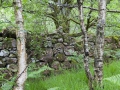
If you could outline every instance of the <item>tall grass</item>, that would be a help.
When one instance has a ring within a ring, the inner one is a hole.
[[[49,78],[45,80],[37,79],[28,79],[25,86],[25,90],[89,90],[87,85],[87,81],[84,71],[84,69],[79,69],[81,70],[76,70],[66,71],[62,74],[55,76],[54,75]],[[109,65],[104,65],[104,78],[105,78],[118,74],[120,74],[120,61],[115,61],[113,62]],[[120,90],[120,86],[118,86],[108,81],[104,80],[103,79],[104,89],[105,90]]]
[[[104,78],[108,78],[112,76],[114,76],[120,74],[120,61],[114,61],[109,65],[104,65]],[[103,84],[104,82],[104,90],[120,90],[120,86],[118,86],[118,85],[108,81],[104,80]],[[117,77],[116,76],[116,78],[117,78]],[[119,80],[120,80],[120,79],[119,78]]]

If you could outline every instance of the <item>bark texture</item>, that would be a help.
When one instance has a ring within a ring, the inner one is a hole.
[[[14,90],[23,90],[24,84],[25,81],[27,77],[26,66],[27,66],[26,63],[26,54],[25,41],[26,43],[25,34],[23,22],[22,9],[22,4],[21,0],[14,0],[14,6],[16,19],[17,29],[19,30],[16,30],[17,44],[18,58],[18,69],[17,78],[18,76],[16,83],[17,83],[15,87],[14,86]]]
[[[102,85],[103,71],[103,57],[104,43],[104,30],[105,26],[106,12],[106,0],[99,0],[99,14],[97,28],[96,34],[96,38],[95,53],[95,60],[94,64],[95,72],[95,80],[100,87]]]
[[[88,79],[89,83],[90,90],[93,90],[92,84],[93,78],[89,68],[89,53],[88,44],[87,33],[86,28],[84,23],[83,12],[83,0],[77,0],[79,12],[80,16],[79,14],[80,20],[80,25],[84,38],[84,66],[86,75]]]

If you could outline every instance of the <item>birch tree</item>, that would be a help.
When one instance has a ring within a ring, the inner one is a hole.
[[[79,13],[80,21],[80,25],[83,35],[84,39],[83,37],[84,41],[84,66],[86,75],[88,79],[89,85],[90,90],[93,90],[92,81],[93,83],[93,77],[90,71],[89,66],[89,52],[88,45],[87,32],[84,22],[83,11],[83,0],[77,0]]]
[[[99,14],[97,28],[96,34],[96,38],[95,53],[95,57],[94,66],[95,70],[94,68],[95,74],[95,80],[98,84],[99,85],[101,86],[102,82],[103,74],[103,57],[104,43],[104,30],[105,26],[106,12],[106,0],[99,0]]]
[[[95,76],[93,79],[93,76],[90,71],[89,66],[89,51],[88,46],[87,31],[84,23],[83,10],[83,1],[85,0],[77,0],[79,12],[80,16],[79,14],[80,20],[80,26],[83,34],[84,40],[83,38],[84,42],[84,64],[85,72],[89,82],[89,88],[90,90],[94,90],[96,88],[94,88],[96,85],[101,87],[102,83],[103,71],[103,56],[104,40],[104,31],[105,25],[106,9],[106,0],[99,0],[99,15],[97,28],[96,35],[96,40],[95,44],[96,42],[95,49],[95,54],[94,69],[95,73],[94,76]],[[94,83],[93,82],[94,79]]]
[[[17,31],[16,29],[17,44],[18,58],[18,68],[17,79],[16,83],[17,83],[15,87],[14,86],[14,90],[23,90],[24,83],[27,77],[27,74],[26,65],[27,67],[26,62],[26,53],[25,42],[26,42],[25,38],[25,34],[23,22],[22,9],[22,4],[21,0],[14,0],[13,4],[14,4],[15,15],[16,19]]]

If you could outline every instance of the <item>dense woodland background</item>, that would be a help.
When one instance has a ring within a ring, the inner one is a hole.
[[[120,90],[120,84],[119,80],[120,72],[120,36],[120,0],[58,0],[0,0],[0,86],[1,86],[0,90],[47,90]],[[101,49],[96,46],[101,45]],[[103,15],[106,15],[103,19]]]

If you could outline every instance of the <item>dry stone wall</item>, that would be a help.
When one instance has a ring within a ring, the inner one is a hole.
[[[8,67],[12,65],[12,66],[17,64],[17,53],[16,40],[11,38],[7,39],[9,38],[4,38],[0,37],[0,68]]]
[[[43,36],[43,40],[41,41],[41,45],[37,45],[41,47],[39,48],[42,48],[43,52],[42,50],[43,53],[41,53],[37,56],[36,57],[35,53],[30,56],[29,61],[35,62],[38,66],[48,65],[50,67],[56,70],[60,70],[58,69],[61,68],[68,69],[72,67],[72,64],[70,59],[69,61],[67,57],[73,56],[74,54],[72,53],[77,52],[79,51],[75,51],[78,49],[75,50],[75,41],[73,37],[71,37],[67,34],[53,33],[54,34],[44,35]],[[12,38],[4,38],[0,37],[0,68],[10,68],[13,72],[17,70],[17,54],[16,39]],[[29,49],[30,42],[28,42],[27,45],[28,46],[27,49]],[[31,53],[27,52],[29,56],[29,54]],[[16,68],[16,70],[12,70],[14,69]],[[38,52],[39,54],[39,49]]]
[[[47,35],[45,39],[42,42],[42,44],[41,48],[44,48],[45,52],[38,61],[38,65],[42,65],[41,66],[45,64],[45,65],[49,65],[49,67],[51,67],[56,70],[59,70],[59,68],[67,69],[72,68],[72,65],[71,60],[68,60],[68,57],[74,56],[74,52],[78,53],[76,52],[79,52],[75,50],[75,41],[73,37],[71,37],[67,34],[54,33],[52,34]]]
[[[78,55],[83,53],[83,41],[77,43],[75,42],[75,38],[70,36],[69,34],[61,33],[52,33],[54,34],[42,35],[43,39],[40,42],[42,43],[39,45],[38,46],[43,49],[42,53],[39,53],[40,50],[38,50],[39,55],[35,56],[37,55],[34,53],[31,55],[28,61],[33,62],[35,62],[37,66],[40,66],[47,65],[55,70],[64,69],[69,69],[73,67],[74,67],[74,63],[72,61],[73,58],[67,58],[69,57],[73,57],[75,52]],[[16,39],[12,38],[4,38],[0,37],[0,68],[8,68],[10,71],[15,72],[17,71],[17,54]],[[120,48],[120,40],[112,38],[106,38],[105,40],[105,44],[108,45],[107,48],[110,48],[109,45],[112,45],[112,49]],[[92,57],[93,57],[94,45],[94,36],[90,35],[88,35],[89,45],[90,51],[89,56]],[[31,46],[30,42],[27,42],[27,50],[29,50],[30,44]],[[30,54],[30,52],[26,52],[28,53],[29,56]],[[113,57],[111,56],[104,56],[107,57]],[[112,44],[114,44],[115,47],[114,48]],[[33,39],[28,39],[31,40]],[[31,51],[33,51],[32,49]],[[39,40],[38,41],[39,43]]]

